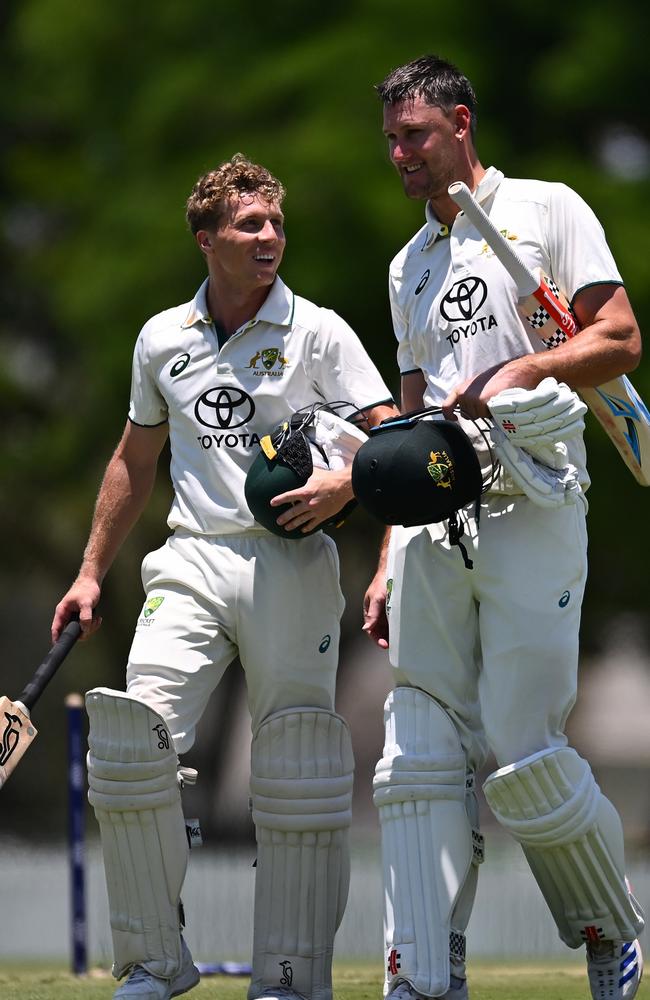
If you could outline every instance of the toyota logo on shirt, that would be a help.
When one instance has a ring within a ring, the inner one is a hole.
[[[451,322],[467,320],[474,317],[485,301],[487,296],[487,285],[483,280],[477,277],[469,276],[459,280],[447,291],[440,304],[440,310],[444,318]]]
[[[204,426],[223,430],[237,428],[251,420],[255,412],[255,404],[250,395],[240,388],[232,387],[213,387],[202,394],[196,402],[195,407],[195,415],[198,421]]]

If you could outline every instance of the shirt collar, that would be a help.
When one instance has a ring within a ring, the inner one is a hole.
[[[206,278],[199,288],[189,306],[187,315],[182,324],[182,328],[186,329],[200,322],[211,324],[212,320],[209,314],[207,306],[207,296],[208,278]]]
[[[486,171],[474,192],[474,197],[479,204],[484,203],[496,190],[504,177],[503,172],[491,166]],[[424,245],[422,250],[432,246],[436,240],[449,236],[449,227],[441,223],[433,211],[428,200],[425,207],[427,227]]]
[[[290,326],[293,320],[295,300],[294,294],[277,275],[267,297],[256,315],[255,320],[283,326]]]
[[[255,316],[247,325],[251,326],[255,323],[261,321],[283,326],[290,326],[293,320],[295,295],[277,275],[265,300]],[[189,306],[187,315],[182,325],[183,330],[200,322],[211,324],[212,320],[207,307],[207,293],[209,278],[205,278]]]

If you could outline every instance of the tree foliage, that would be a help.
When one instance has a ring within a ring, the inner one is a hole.
[[[386,289],[387,262],[422,221],[422,206],[405,201],[387,158],[374,86],[394,66],[432,50],[456,61],[473,81],[479,96],[479,150],[484,164],[494,163],[510,175],[563,180],[577,188],[602,219],[642,327],[650,315],[650,289],[644,252],[650,185],[642,154],[648,143],[645,9],[625,0],[614,10],[602,0],[579,0],[554,20],[512,0],[474,10],[416,0],[402,8],[389,0],[331,0],[326,6],[286,0],[267,5],[229,0],[128,0],[82,4],[70,0],[8,0],[4,4],[0,99],[4,136],[0,300],[1,514],[3,525],[2,610],[10,682],[18,688],[43,648],[53,604],[71,580],[79,562],[102,469],[122,430],[128,403],[131,351],[139,328],[152,313],[190,298],[203,275],[203,264],[184,225],[184,201],[197,176],[239,150],[269,166],[285,183],[288,248],[282,276],[302,294],[336,309],[355,327],[393,389],[398,390]],[[591,461],[591,578],[585,607],[584,642],[596,646],[608,621],[624,609],[645,613],[645,567],[639,540],[649,494],[637,487],[598,426],[591,420],[587,432]],[[157,495],[107,582],[105,604],[112,625],[96,643],[80,685],[96,679],[119,686],[130,629],[140,601],[138,562],[146,548],[162,543],[169,492],[163,463]],[[642,165],[630,173],[622,163],[603,160],[606,139],[632,135]],[[358,550],[362,565],[377,531],[359,515],[356,530],[346,529],[341,544]],[[636,386],[650,399],[647,364],[633,376]],[[358,628],[357,607],[347,611],[346,628]]]

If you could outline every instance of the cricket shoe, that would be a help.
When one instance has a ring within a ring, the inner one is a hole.
[[[431,998],[419,993],[409,982],[403,980],[398,982],[395,988],[387,995],[386,1000],[433,1000]],[[450,985],[445,994],[434,1000],[468,1000],[469,997],[466,979],[460,979],[452,974],[450,977]]]
[[[198,984],[200,980],[200,975],[193,963],[191,954],[184,940],[181,937],[182,949],[182,962],[180,972],[172,979],[167,979],[154,976],[141,965],[135,965],[127,979],[114,993],[113,1000],[168,1000],[188,991]]]
[[[631,1000],[636,995],[643,972],[643,959],[639,944],[636,940],[632,942],[604,941],[587,945],[587,968],[590,987],[593,1000]]]

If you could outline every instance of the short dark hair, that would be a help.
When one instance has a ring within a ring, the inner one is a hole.
[[[427,104],[438,107],[447,112],[451,111],[458,104],[466,104],[471,114],[471,133],[475,133],[477,114],[477,99],[472,85],[467,77],[459,71],[457,67],[448,61],[436,55],[426,55],[394,70],[375,88],[384,105],[392,105],[421,96]]]
[[[270,203],[276,201],[281,204],[285,195],[285,189],[279,180],[272,175],[268,169],[249,160],[242,153],[236,153],[232,158],[198,179],[187,201],[186,208],[186,218],[191,230],[195,234],[201,229],[217,228],[223,219],[227,203],[229,198],[250,195],[257,196]]]

